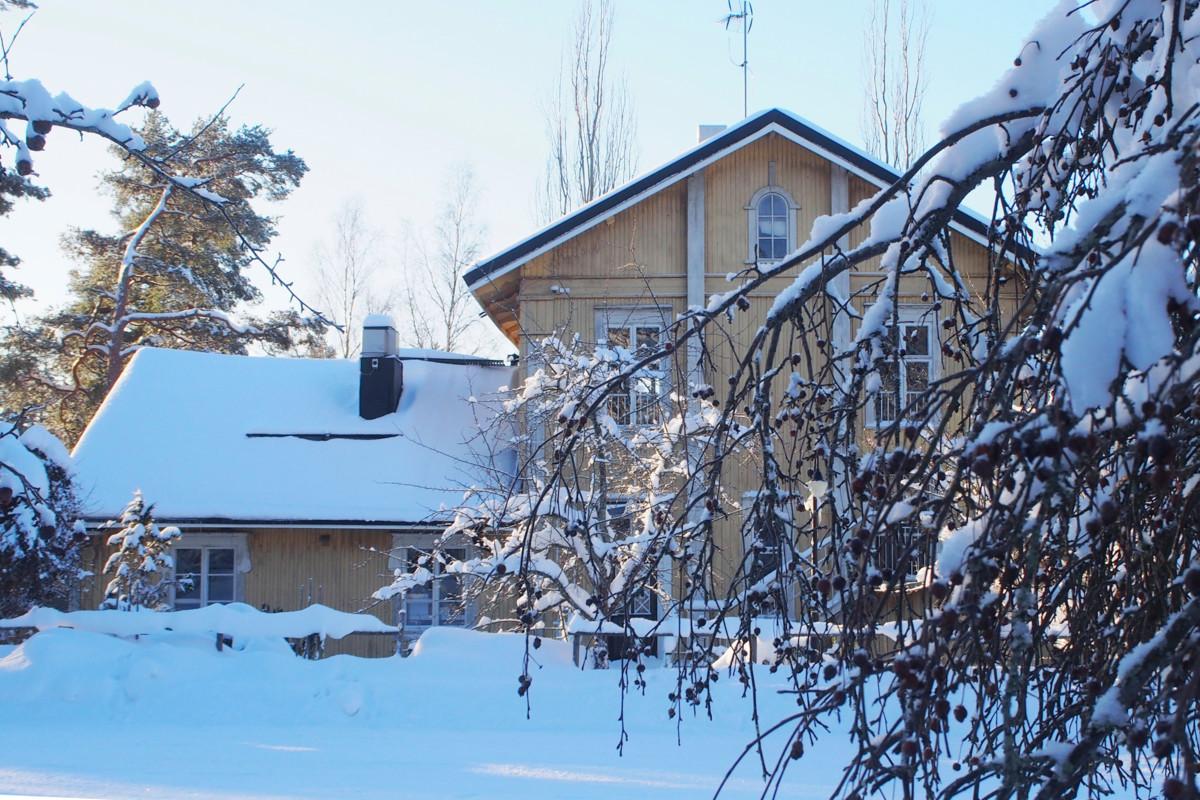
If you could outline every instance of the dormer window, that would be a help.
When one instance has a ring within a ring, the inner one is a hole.
[[[748,207],[750,250],[747,263],[773,263],[784,259],[795,247],[795,221],[797,208],[787,193],[779,186],[767,186],[757,192]]]

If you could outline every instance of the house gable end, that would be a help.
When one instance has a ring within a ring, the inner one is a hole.
[[[794,115],[778,109],[771,109],[748,119],[707,140],[679,157],[583,207],[496,255],[479,263],[465,274],[464,279],[473,292],[478,293],[489,284],[552,249],[713,164],[740,149],[774,132],[880,189],[891,184],[900,176],[894,170],[847,143]],[[961,211],[955,214],[952,226],[970,239],[986,245],[988,240],[988,224],[980,217]]]

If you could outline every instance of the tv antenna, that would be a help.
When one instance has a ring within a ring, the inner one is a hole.
[[[741,22],[742,32],[743,55],[741,63],[737,65],[743,70],[743,118],[748,116],[748,35],[753,25],[753,7],[749,0],[726,0],[729,12],[723,20],[727,31],[735,21]],[[734,11],[735,7],[740,7],[740,11]]]

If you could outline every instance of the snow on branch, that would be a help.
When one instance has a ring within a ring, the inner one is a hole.
[[[188,194],[214,209],[232,231],[251,258],[265,270],[274,284],[283,288],[301,312],[336,328],[320,311],[305,301],[279,271],[281,256],[269,261],[265,253],[247,237],[228,208],[228,200],[207,188],[203,179],[173,174],[169,161],[152,157],[146,153],[146,141],[128,125],[116,118],[134,107],[159,108],[160,98],[152,83],[144,82],[133,88],[115,109],[93,108],[79,102],[66,93],[51,94],[38,79],[18,80],[8,78],[0,82],[0,143],[15,150],[15,167],[19,175],[26,176],[34,172],[34,152],[43,151],[54,128],[59,128],[99,136],[120,148],[171,187]],[[14,132],[12,122],[24,122],[24,132]]]

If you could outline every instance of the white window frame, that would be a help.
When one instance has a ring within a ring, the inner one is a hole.
[[[209,554],[211,550],[232,549],[234,553],[233,586],[233,597],[231,602],[245,602],[245,576],[252,568],[247,541],[247,533],[184,533],[173,546],[171,551],[173,565],[177,565],[177,551],[182,550],[201,550],[201,572],[199,577],[200,591],[200,609],[214,603],[208,599]],[[176,588],[173,580],[171,592],[171,604],[174,609],[176,602]]]
[[[757,253],[758,235],[758,207],[763,198],[769,194],[777,194],[784,199],[788,212],[786,253],[792,252],[797,245],[797,219],[799,208],[790,195],[783,187],[772,184],[760,188],[752,197],[745,209],[747,213],[747,264],[777,264],[781,259],[759,258]]]
[[[670,310],[655,306],[598,306],[595,311],[596,342],[601,346],[608,346],[608,333],[610,328],[623,328],[629,330],[631,346],[636,347],[636,328],[655,327],[659,333],[659,346],[663,344],[670,317]],[[671,388],[671,357],[667,356],[659,362],[661,368],[645,371],[649,377],[658,379],[658,420],[642,420],[638,418],[639,407],[636,401],[637,394],[632,383],[624,395],[629,405],[627,426],[633,426],[658,424],[665,416]]]
[[[916,356],[904,355],[900,357],[901,367],[897,376],[896,416],[888,419],[879,419],[875,409],[884,390],[870,394],[866,407],[866,425],[870,428],[878,428],[893,424],[899,417],[900,411],[908,405],[907,372],[902,365],[906,363],[928,363],[927,382],[931,385],[940,375],[940,341],[938,337],[939,324],[936,307],[928,304],[899,304],[895,318],[889,319],[889,325],[910,326],[925,325],[928,335],[927,354]],[[903,330],[897,340],[903,342]]]
[[[403,621],[405,639],[415,638],[432,627],[472,628],[476,617],[474,605],[464,599],[461,623],[442,623],[439,612],[442,601],[441,592],[441,581],[436,578],[429,583],[430,590],[431,616],[430,624],[414,624],[409,620],[407,606],[408,596],[398,597],[395,610],[398,622]],[[419,554],[424,555],[432,552],[437,536],[432,534],[419,535],[397,533],[393,535],[393,545],[389,558],[389,570],[407,569],[413,555]],[[447,549],[464,549],[466,557],[471,555],[471,547],[465,543],[450,543]],[[440,574],[440,564],[434,564],[434,574]],[[465,593],[465,578],[460,578],[460,585]]]

